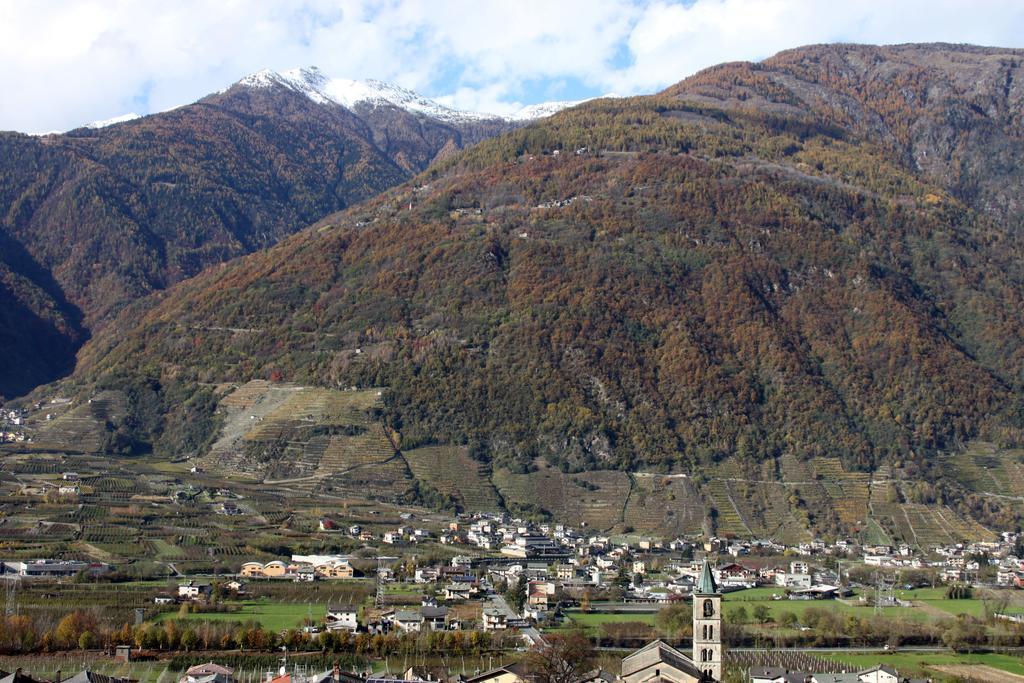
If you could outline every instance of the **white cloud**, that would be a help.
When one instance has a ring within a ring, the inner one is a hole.
[[[695,0],[691,2],[604,0],[447,0],[308,0],[282,3],[271,0],[179,0],[164,3],[145,0],[0,0],[0,87],[6,95],[0,102],[0,128],[35,132],[67,128],[130,111],[157,111],[192,101],[262,67],[279,69],[314,64],[333,76],[391,80],[460,107],[506,114],[522,104],[564,95],[553,91],[560,82],[579,84],[597,94],[610,91],[629,94],[658,90],[700,69],[724,61],[765,58],[777,51],[809,43],[842,41],[886,43],[942,40],[1009,46],[1024,46],[1024,5],[1017,0],[850,0],[841,4],[822,0]]]

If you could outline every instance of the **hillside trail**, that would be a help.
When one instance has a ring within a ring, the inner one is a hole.
[[[956,665],[931,665],[930,668],[945,674],[956,676],[959,680],[979,681],[995,683],[1024,683],[1024,676],[986,665],[974,664],[960,664]]]
[[[952,615],[948,612],[931,604],[926,601],[914,600],[913,603],[914,607],[919,608],[930,616],[940,619],[949,619]]]

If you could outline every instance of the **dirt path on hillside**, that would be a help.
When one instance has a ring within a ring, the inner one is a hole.
[[[1024,683],[1024,676],[1015,674],[986,665],[962,665],[936,665],[928,667],[942,673],[955,676],[964,680],[989,682],[994,683]]]
[[[925,601],[917,600],[912,601],[914,606],[920,609],[929,615],[941,619],[952,619],[954,615]]]

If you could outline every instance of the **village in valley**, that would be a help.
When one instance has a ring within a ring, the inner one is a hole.
[[[200,648],[197,633],[211,624],[249,624],[268,632],[289,655],[270,668],[279,683],[387,678],[390,674],[407,680],[464,680],[473,683],[530,683],[521,652],[553,647],[551,643],[576,633],[599,647],[594,668],[572,680],[647,681],[749,680],[755,683],[802,681],[845,683],[917,680],[904,672],[911,652],[989,650],[1024,638],[1024,560],[1018,534],[1006,533],[995,541],[918,548],[902,545],[865,545],[850,540],[804,542],[791,546],[770,539],[674,538],[609,535],[554,522],[537,522],[496,512],[448,516],[416,508],[366,510],[347,521],[343,516],[319,516],[307,536],[318,548],[346,547],[346,552],[294,552],[284,557],[232,555],[231,561],[189,570],[189,559],[165,563],[165,579],[124,576],[137,559],[126,563],[51,558],[5,559],[0,564],[10,615],[30,614],[48,601],[67,595],[69,608],[92,593],[120,603],[134,628],[123,647],[116,635],[104,643],[112,656],[97,655],[91,663],[115,676],[121,671],[115,661],[148,671],[161,646],[162,630],[174,623],[179,647],[184,631],[191,634],[189,650],[208,649],[211,662],[194,664],[182,676],[184,683],[225,683],[253,679],[245,661],[230,655],[240,673],[217,657],[222,647]],[[304,658],[315,652],[339,652],[348,669],[311,671]],[[219,502],[217,515],[230,518],[248,513],[241,498],[227,508]],[[459,665],[439,666],[450,646],[463,653]],[[960,622],[964,643],[942,636]],[[847,617],[838,630],[829,631],[830,614]],[[943,668],[923,672],[912,664],[909,673],[931,678]],[[60,481],[79,482],[81,474],[61,473]],[[46,680],[23,673],[11,681]],[[845,632],[851,624],[864,624],[861,633]]]
[[[430,447],[399,451],[373,415],[381,390],[330,391],[263,382],[227,387],[221,436],[205,457],[172,459],[111,454],[103,426],[123,414],[125,397],[108,391],[79,402],[58,398],[4,411],[0,483],[0,576],[6,599],[0,670],[12,672],[2,683],[32,683],[80,668],[92,683],[161,683],[176,675],[185,683],[323,683],[397,679],[486,683],[634,683],[699,681],[872,683],[911,680],[1004,680],[1024,673],[1018,654],[1024,632],[1024,537],[966,522],[946,508],[899,503],[899,484],[833,469],[798,475],[836,498],[853,532],[817,537],[784,509],[776,532],[763,534],[738,479],[634,474],[623,488],[614,474],[564,475],[549,470],[527,475],[490,475],[458,449]],[[575,659],[581,668],[557,677],[542,671],[544,661]],[[980,468],[989,456],[981,451],[955,466]],[[818,495],[803,482],[799,496]],[[281,462],[267,467],[265,453]]]

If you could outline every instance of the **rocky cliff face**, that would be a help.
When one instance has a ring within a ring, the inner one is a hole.
[[[853,45],[815,46],[784,52],[758,64],[728,64],[708,70],[665,91],[686,101],[716,103],[735,108],[754,108],[792,117],[809,116],[834,123],[850,133],[887,148],[902,163],[938,183],[979,210],[994,213],[1015,230],[1024,207],[1021,201],[1024,179],[1019,162],[1024,152],[1024,86],[1022,69],[1024,50],[931,44],[874,47]]]

